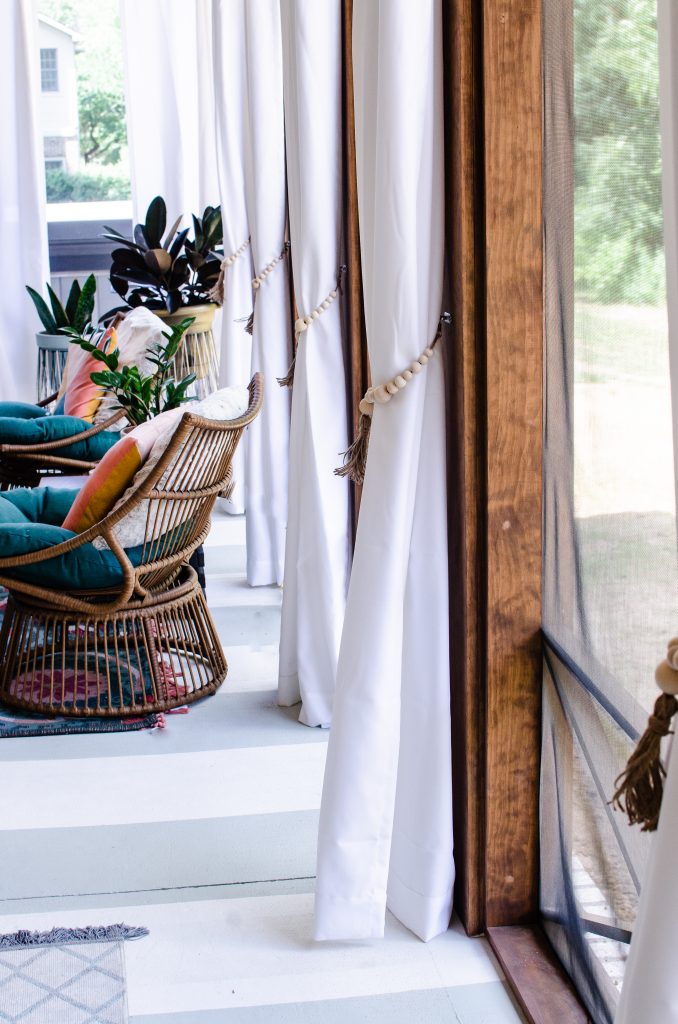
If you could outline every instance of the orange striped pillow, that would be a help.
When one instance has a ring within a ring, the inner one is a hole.
[[[62,525],[66,529],[81,533],[97,523],[111,511],[131,483],[137,471],[148,458],[157,439],[166,434],[170,436],[183,414],[184,409],[176,409],[161,414],[135,427],[133,431],[123,436],[106,454],[90,475],[73,504]]]

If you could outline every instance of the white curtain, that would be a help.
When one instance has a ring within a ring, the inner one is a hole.
[[[32,0],[4,0],[0,7],[0,131],[3,142],[3,154],[0,160],[0,271],[2,286],[0,293],[0,400],[34,401],[36,397],[36,354],[35,333],[42,328],[24,287],[28,283],[42,293],[49,278],[45,206],[44,162],[38,116],[39,80],[39,57],[36,8]]]
[[[283,578],[287,510],[290,392],[276,383],[287,373],[291,356],[291,316],[287,257],[279,260],[283,248],[286,219],[285,142],[282,84],[282,38],[279,0],[249,0],[246,6],[246,48],[248,97],[247,204],[253,264],[257,275],[277,260],[256,291],[252,347],[252,372],[259,371],[265,376],[266,396],[262,412],[249,429],[246,455],[247,533],[247,574],[250,585],[282,584]]]
[[[339,642],[344,611],[349,554],[348,542],[349,500],[347,483],[332,473],[348,441],[340,301],[334,301],[299,338],[292,401],[289,478],[289,513],[285,565],[280,654],[279,703],[289,706],[301,700],[300,721],[309,726],[328,726],[331,720]],[[296,306],[300,318],[311,313],[334,289],[341,256],[342,195],[341,190],[341,0],[281,0],[283,39],[283,65],[290,229]]]
[[[675,973],[675,951],[678,945],[678,886],[676,882],[676,859],[678,847],[678,754],[674,741],[663,798],[658,830],[655,836],[639,904],[620,1002],[615,1019],[616,1024],[678,1024],[678,984]],[[658,22],[664,225],[670,362],[673,408],[675,477],[678,509],[678,5],[675,0],[658,0]]]
[[[320,821],[315,935],[320,939],[358,939],[383,936],[386,906],[412,931],[426,941],[449,927],[453,880],[444,397],[442,356],[439,352],[388,404],[375,406],[341,650]],[[434,338],[441,311],[444,226],[442,44],[440,0],[354,0],[353,49],[359,210],[367,335],[373,384],[385,383],[408,367]]]
[[[248,237],[244,182],[245,114],[246,110],[244,0],[121,0],[121,13],[134,221],[143,220],[150,199],[160,193],[166,200],[170,224],[179,214],[201,213],[205,206],[221,203],[226,254],[236,251]],[[239,384],[249,381],[251,344],[240,318],[247,317],[251,307],[251,255],[248,247],[227,273],[224,303],[214,322],[214,336],[220,355],[220,383]],[[242,444],[234,462],[236,486],[229,510],[242,513],[244,506],[244,465]]]

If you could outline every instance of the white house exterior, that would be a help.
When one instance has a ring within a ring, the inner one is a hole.
[[[41,100],[40,113],[46,169],[59,167],[70,172],[78,171],[80,157],[79,150],[78,105],[75,59],[77,36],[74,32],[57,22],[44,16],[39,16],[40,75]]]

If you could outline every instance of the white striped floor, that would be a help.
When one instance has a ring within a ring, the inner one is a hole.
[[[373,1022],[443,1024],[512,1024],[521,1020],[484,941],[468,939],[458,926],[430,944],[422,944],[389,916],[384,942],[316,944],[311,938],[315,844],[327,733],[299,725],[296,709],[278,709],[275,699],[280,598],[279,588],[248,588],[244,581],[244,521],[218,513],[207,547],[208,597],[229,659],[229,677],[217,695],[192,708],[187,715],[169,716],[166,731],[13,740],[0,744],[0,931],[125,921],[150,927],[150,937],[126,946],[130,1019],[135,1024],[321,1024]]]

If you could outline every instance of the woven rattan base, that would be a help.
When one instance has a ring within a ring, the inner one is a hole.
[[[49,714],[73,716],[126,716],[173,709],[215,692],[226,677],[227,665],[216,629],[194,571],[185,566],[178,584],[144,602],[130,602],[121,611],[98,614],[94,604],[90,615],[47,606],[22,595],[10,594],[0,636],[0,699],[9,706]]]

